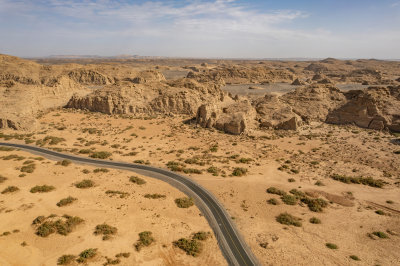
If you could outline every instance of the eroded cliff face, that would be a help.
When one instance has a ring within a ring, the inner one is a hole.
[[[393,131],[400,132],[400,86],[390,86],[388,87],[371,87],[365,90],[351,91],[344,93],[347,99],[346,103],[329,113],[326,122],[336,124],[354,124],[360,127],[381,130],[386,128]]]

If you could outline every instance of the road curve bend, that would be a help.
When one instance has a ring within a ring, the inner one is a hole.
[[[65,159],[70,160],[76,163],[85,164],[131,171],[167,182],[180,190],[187,195],[195,199],[196,205],[203,214],[212,228],[215,234],[222,252],[229,265],[259,265],[257,260],[241,236],[233,223],[231,218],[220,202],[208,191],[194,181],[184,176],[168,170],[150,166],[105,160],[101,160],[61,153],[47,149],[35,146],[14,143],[0,142],[0,146],[6,146],[16,148],[43,156],[52,160],[56,160]]]

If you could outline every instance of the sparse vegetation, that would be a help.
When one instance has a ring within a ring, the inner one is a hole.
[[[35,225],[39,225],[36,230],[36,233],[38,236],[45,237],[56,232],[62,235],[68,235],[76,226],[84,221],[84,220],[79,217],[75,216],[76,217],[65,215],[57,220],[53,220],[58,216],[52,215],[48,216],[50,217],[45,218],[44,216],[40,216],[35,219],[32,224]]]
[[[154,242],[155,240],[152,235],[152,232],[148,231],[144,231],[144,232],[139,233],[139,239],[135,245],[136,250],[139,251],[144,247],[148,246]]]
[[[156,194],[145,194],[144,196],[145,198],[154,199],[166,198],[166,195],[159,194],[155,193]]]
[[[112,153],[105,151],[101,151],[97,152],[93,152],[89,155],[91,158],[104,159],[105,159],[109,158],[112,154]]]
[[[338,249],[338,246],[336,244],[330,243],[326,243],[326,247],[330,249]]]
[[[208,232],[200,231],[198,232],[193,234],[192,240],[193,239],[194,239],[202,241],[206,240],[210,237],[210,233]]]
[[[72,162],[69,160],[63,160],[59,162],[57,162],[57,165],[65,166],[69,166]]]
[[[83,251],[79,254],[79,258],[77,260],[78,263],[84,263],[89,259],[95,257],[97,254],[97,249],[90,248]]]
[[[33,163],[31,164],[25,165],[21,167],[20,171],[22,172],[29,173],[33,173],[36,167],[37,166]]]
[[[143,179],[136,176],[131,176],[129,180],[130,180],[130,182],[140,185],[146,184],[146,181]]]
[[[94,182],[93,181],[88,179],[85,179],[75,184],[75,187],[83,189],[92,187],[94,186]]]
[[[374,235],[380,238],[384,239],[389,238],[387,234],[383,232],[379,231],[376,231],[372,233]]]
[[[1,175],[0,176],[0,183],[2,183],[6,181],[7,179],[7,178]]]
[[[274,194],[282,196],[286,195],[286,192],[282,190],[278,189],[274,187],[271,187],[266,190],[268,192],[266,193]]]
[[[56,189],[54,188],[56,187],[47,185],[43,185],[41,186],[36,186],[32,188],[31,188],[30,192],[33,193],[45,193],[50,192]]]
[[[268,202],[268,203],[272,205],[278,205],[279,203],[277,199],[273,198],[270,199],[266,201]]]
[[[315,224],[321,224],[321,220],[315,217],[311,217],[313,218],[310,218],[309,222],[310,220],[310,223]]]
[[[109,170],[105,168],[97,168],[93,170],[94,173],[98,173],[101,172],[105,173],[109,172]]]
[[[281,213],[280,215],[276,217],[277,222],[282,223],[280,224],[291,225],[298,227],[302,226],[301,219],[297,217],[293,216],[286,212],[285,213]]]
[[[62,255],[62,256],[58,258],[57,263],[57,265],[66,265],[70,264],[75,260],[76,256],[72,255]]]
[[[78,199],[70,196],[69,197],[61,199],[56,205],[59,207],[66,206],[71,204]]]
[[[201,253],[202,249],[202,243],[195,239],[190,239],[182,238],[178,240],[173,242],[173,245],[185,251],[187,255],[192,255],[190,256],[196,257]]]
[[[355,255],[350,255],[349,258],[351,258],[351,259],[356,261],[360,261],[359,257]]]
[[[345,183],[350,184],[350,183],[367,185],[373,187],[382,188],[384,185],[384,181],[380,179],[374,179],[370,177],[351,177],[342,175],[334,174],[330,176],[332,177],[331,178],[337,181],[339,181]]]
[[[249,169],[238,167],[236,168],[234,168],[233,172],[232,170],[232,175],[235,176],[242,176],[247,174],[248,170]]]
[[[114,195],[118,195],[121,197],[119,198],[124,198],[130,195],[128,194],[130,193],[119,191],[109,190],[108,189],[105,193],[112,196]]]
[[[176,205],[180,208],[188,208],[194,205],[194,201],[193,198],[185,197],[183,198],[179,198],[175,199],[175,201]]]
[[[117,228],[104,223],[103,224],[97,225],[95,228],[94,234],[97,235],[103,235],[103,240],[107,240],[111,238],[111,236],[116,234],[118,230],[117,229]]]
[[[285,196],[284,194],[281,198],[284,203],[288,205],[296,205],[297,203],[297,198],[294,196],[287,194]]]

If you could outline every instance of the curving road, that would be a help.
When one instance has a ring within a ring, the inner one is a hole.
[[[0,146],[5,146],[18,148],[29,152],[41,155],[53,160],[67,159],[76,163],[96,165],[97,166],[133,171],[140,174],[167,182],[180,190],[189,196],[195,199],[196,206],[200,209],[214,231],[222,252],[230,265],[257,265],[259,264],[250,249],[242,238],[225,209],[213,195],[194,181],[179,174],[163,169],[145,165],[140,165],[128,163],[94,159],[66,154],[35,146],[21,144],[0,142]]]

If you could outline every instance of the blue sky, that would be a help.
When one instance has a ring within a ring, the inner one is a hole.
[[[26,57],[75,54],[82,55],[99,55],[108,56],[124,54],[134,54],[156,56],[204,57],[250,58],[285,58],[300,57],[323,58],[327,57],[346,58],[400,58],[400,0],[310,0],[306,1],[286,0],[279,1],[209,0],[158,1],[132,0],[0,0],[0,53]]]

